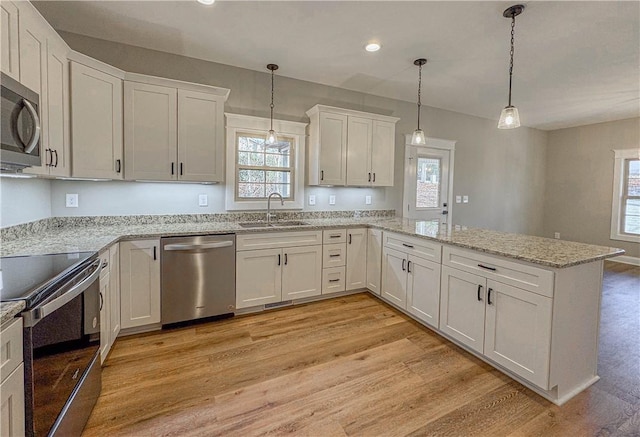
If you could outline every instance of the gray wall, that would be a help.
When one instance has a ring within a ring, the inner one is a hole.
[[[0,227],[5,227],[51,217],[51,185],[50,181],[41,179],[18,179],[3,177],[0,180]]]
[[[532,234],[542,234],[542,198],[544,194],[544,171],[547,133],[525,127],[511,132],[496,129],[496,121],[423,106],[424,127],[428,136],[457,140],[454,189],[456,193],[470,195],[470,204],[453,205],[454,222],[465,225]],[[267,117],[270,83],[268,74],[239,68],[62,32],[62,36],[73,49],[127,71],[219,86],[232,89],[225,111]],[[403,134],[412,132],[415,127],[415,104],[283,77],[286,73],[286,65],[281,65],[276,82],[275,117],[287,120],[309,122],[304,112],[318,103],[400,117],[396,131],[395,187],[375,190],[373,209],[390,207],[401,211],[404,159],[404,143]],[[119,185],[107,183],[106,187],[121,187],[112,189],[96,188],[109,202],[116,202],[124,189]],[[53,199],[55,216],[71,214],[68,209],[59,209],[59,196],[63,186],[60,182],[54,182]],[[156,211],[155,206],[143,199],[136,206],[136,211],[146,208]],[[224,201],[220,196],[218,204],[211,207],[222,211]],[[352,199],[350,194],[338,194],[338,199]],[[309,192],[327,193],[325,189],[312,188]],[[342,193],[347,188],[333,188],[331,193]],[[318,205],[314,209],[328,209],[328,205]],[[99,214],[98,209],[85,212]],[[365,194],[353,194],[358,199]],[[497,117],[501,108],[495,108]],[[355,208],[348,202],[345,207]]]
[[[629,256],[640,257],[640,244],[609,239],[613,188],[614,149],[640,148],[640,118],[629,119],[558,130],[549,133],[546,173],[547,184],[544,207],[544,235],[552,237],[555,232],[560,232],[562,239],[622,248],[626,250]]]

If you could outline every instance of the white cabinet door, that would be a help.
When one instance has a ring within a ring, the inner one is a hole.
[[[0,419],[0,435],[5,436],[25,436],[25,410],[24,387],[24,364],[21,363],[0,385],[0,402],[1,406]]]
[[[336,267],[323,268],[322,275],[322,294],[324,295],[333,293],[344,292],[345,290],[345,266]]]
[[[371,150],[373,123],[372,119],[349,116],[348,121],[347,160],[347,185],[354,186],[366,186],[370,185],[372,181],[371,164],[371,158],[370,154]]]
[[[406,309],[417,318],[436,328],[439,326],[440,296],[440,264],[418,258],[419,257],[409,256],[407,266],[408,277],[407,284],[407,305]]]
[[[326,112],[321,112],[319,116],[319,142],[320,146],[318,167],[320,175],[319,180],[320,185],[346,185],[346,165],[347,143],[347,116],[345,115]]]
[[[69,70],[67,56],[67,47],[63,40],[56,35],[47,39],[47,130],[46,134],[48,147],[50,151],[49,174],[56,176],[70,176],[71,172],[70,157],[69,122]]]
[[[115,243],[109,250],[110,282],[110,289],[109,291],[110,301],[109,305],[110,309],[110,345],[113,345],[121,329],[121,319],[120,310],[121,306],[120,289],[120,255],[119,244]]]
[[[39,94],[40,98],[40,108],[46,107],[46,38],[49,30],[47,24],[44,20],[36,11],[31,4],[25,2],[20,4],[19,19],[19,38],[20,82],[27,87]]]
[[[110,313],[110,287],[110,273],[101,274],[99,282],[100,292],[100,356],[100,363],[103,364],[109,352],[111,344]]]
[[[125,81],[124,86],[124,128],[125,174],[127,180],[176,180],[179,169],[177,163],[177,92],[175,88]]]
[[[2,1],[0,4],[0,41],[1,45],[0,49],[1,53],[0,67],[1,71],[17,81],[20,81],[19,68],[19,33],[18,29],[19,15],[18,9],[14,3],[10,1]]]
[[[71,61],[70,65],[71,87],[71,125],[72,177],[123,179],[123,140],[122,136],[123,122],[122,80],[100,71]]]
[[[347,229],[347,252],[346,275],[346,290],[352,290],[362,288],[366,288],[367,284],[367,229],[362,228],[356,229]]]
[[[320,295],[322,290],[322,245],[315,246],[293,247],[283,249],[282,290],[282,300],[288,300],[297,299]]]
[[[373,292],[380,295],[380,291],[382,255],[382,231],[378,229],[368,229],[367,254],[366,270],[367,280],[366,287]]]
[[[372,186],[394,186],[394,169],[395,147],[395,123],[377,120],[373,120],[373,134],[371,152],[371,159]]]
[[[137,241],[125,241],[120,244],[121,258],[121,325],[122,329],[137,327],[153,324],[160,323],[161,319],[160,304],[160,273],[159,240],[139,240]]]
[[[382,284],[381,297],[402,308],[406,308],[406,295],[407,279],[406,264],[407,262],[405,254],[392,249],[383,248],[382,275]]]
[[[209,94],[178,89],[178,160],[179,164],[178,175],[178,180],[193,181],[224,182],[224,137],[223,102],[216,96]]]
[[[478,352],[483,353],[485,319],[485,303],[486,279],[480,276],[450,268],[442,265],[442,283],[440,301],[440,321],[439,326],[441,331]]]
[[[518,375],[544,389],[548,389],[552,314],[552,299],[524,290],[489,280],[487,280],[486,325],[484,345],[484,354],[489,358]]]
[[[281,287],[282,283],[282,268],[283,258],[282,249],[262,249],[258,250],[242,251],[236,253],[236,309],[238,309],[282,301]]]

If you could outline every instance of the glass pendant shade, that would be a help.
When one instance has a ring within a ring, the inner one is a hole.
[[[509,129],[518,128],[520,125],[519,113],[517,108],[513,106],[507,106],[502,110],[498,124],[498,129]]]
[[[272,129],[270,129],[267,134],[265,141],[266,144],[269,145],[275,145],[278,141],[276,132]]]
[[[425,135],[422,129],[416,129],[413,133],[411,141],[411,145],[424,145],[426,142]]]

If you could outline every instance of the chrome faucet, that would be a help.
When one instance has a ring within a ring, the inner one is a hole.
[[[268,225],[269,224],[271,220],[271,216],[272,216],[270,211],[271,209],[270,202],[271,204],[271,198],[274,196],[280,197],[281,205],[284,206],[284,200],[281,194],[277,192],[272,192],[268,197],[268,206],[266,219]]]

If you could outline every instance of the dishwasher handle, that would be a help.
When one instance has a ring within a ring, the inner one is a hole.
[[[218,242],[211,243],[195,244],[168,244],[164,246],[164,250],[169,251],[176,251],[197,250],[201,250],[221,248],[233,246],[234,242],[230,240],[226,241]]]

